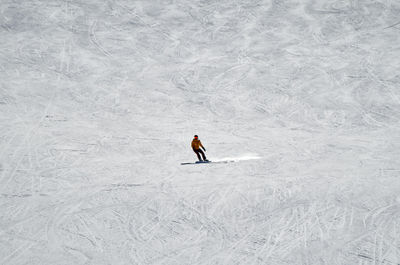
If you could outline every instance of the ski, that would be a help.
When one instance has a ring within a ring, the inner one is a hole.
[[[180,164],[182,165],[188,165],[205,164],[212,164],[231,163],[236,161],[233,160],[227,160],[223,161],[211,161],[203,162],[199,161],[195,162],[186,162]]]

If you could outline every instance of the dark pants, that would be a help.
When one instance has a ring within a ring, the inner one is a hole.
[[[202,161],[201,157],[202,156],[203,160],[207,160],[207,159],[204,153],[201,149],[194,149],[192,150],[196,153],[199,160],[200,161]],[[201,156],[199,155],[201,154]]]

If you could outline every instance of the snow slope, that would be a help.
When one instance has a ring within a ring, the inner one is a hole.
[[[400,264],[400,2],[396,0],[193,0],[106,0],[24,1],[2,0],[0,6],[0,265],[128,264]],[[189,144],[194,133],[199,135],[210,159],[236,158],[236,163],[180,166],[181,162],[195,161]]]

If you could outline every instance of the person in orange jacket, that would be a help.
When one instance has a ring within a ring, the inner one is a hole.
[[[198,140],[198,135],[194,135],[194,139],[192,141],[191,146],[193,150],[196,154],[200,162],[201,161],[208,161],[204,153],[206,150],[199,139]],[[199,148],[201,147],[204,151],[204,152]],[[202,158],[200,157],[202,156]],[[201,156],[200,155],[201,153]]]

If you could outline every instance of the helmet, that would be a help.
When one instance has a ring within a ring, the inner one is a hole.
[[[194,138],[198,138],[198,135],[194,135]]]

